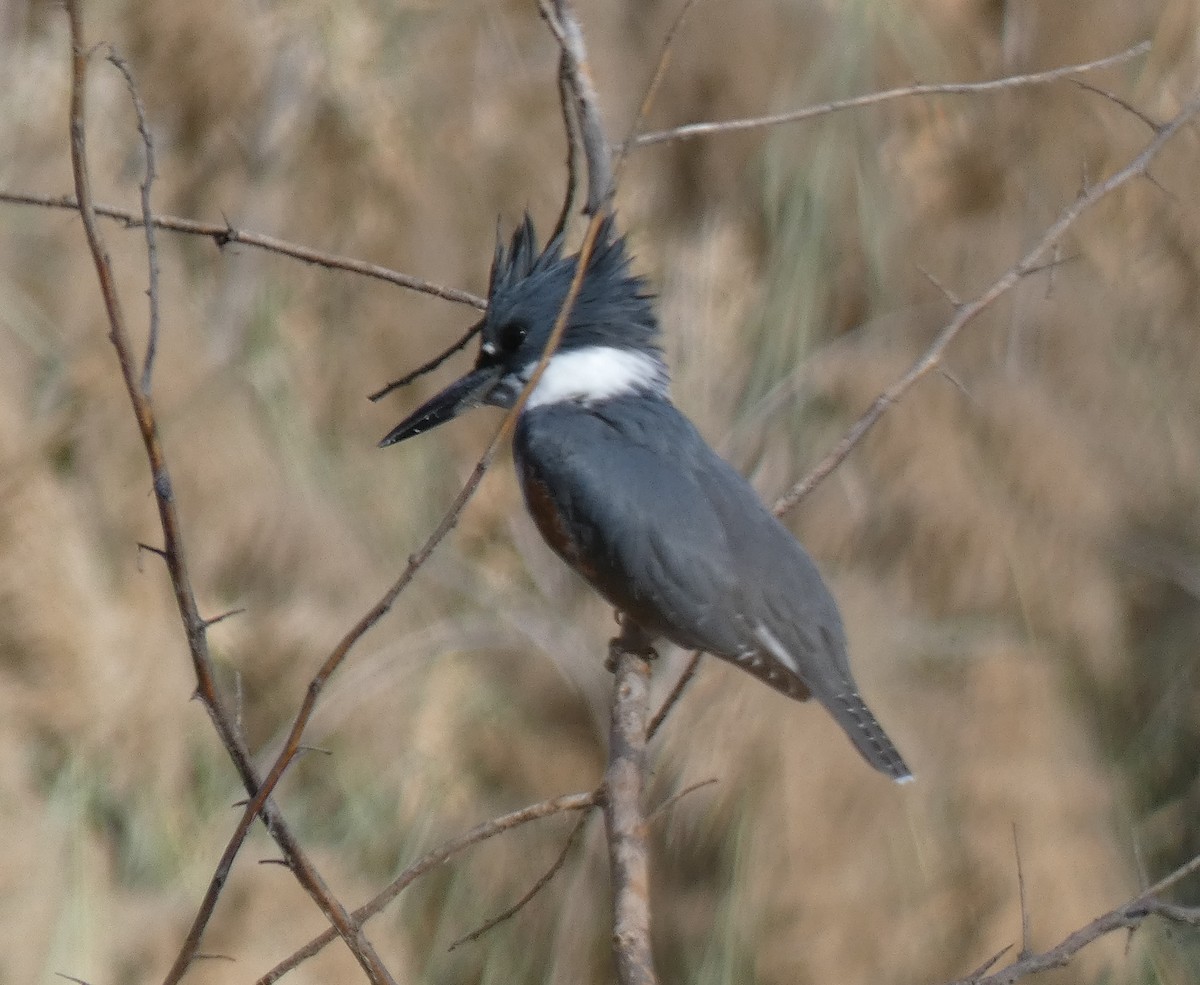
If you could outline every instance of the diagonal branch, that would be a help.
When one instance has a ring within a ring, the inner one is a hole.
[[[1167,889],[1200,870],[1200,856],[1197,856],[1139,895],[1102,915],[1069,935],[1055,946],[1043,952],[1031,953],[1025,951],[1009,965],[991,974],[982,975],[978,973],[955,981],[950,985],[1011,985],[1028,976],[1067,965],[1080,950],[1102,937],[1116,930],[1138,928],[1149,916],[1159,916],[1166,920],[1195,927],[1200,925],[1200,908],[1181,906],[1158,898]]]
[[[1054,249],[1068,229],[1083,215],[1105,197],[1136,178],[1147,175],[1150,164],[1166,144],[1200,112],[1199,96],[1190,101],[1169,123],[1155,127],[1155,135],[1137,156],[1124,167],[1099,184],[1085,188],[1031,249],[981,294],[969,302],[958,301],[934,280],[955,307],[954,316],[938,333],[928,348],[899,379],[882,392],[823,459],[773,503],[772,510],[779,517],[793,510],[818,484],[834,471],[891,407],[902,399],[917,382],[934,370],[941,370],[945,350],[968,324],[1024,278],[1047,267],[1046,255]],[[649,736],[655,735],[697,672],[702,654],[697,651],[691,658],[651,722]],[[1100,65],[1100,62],[1059,70],[1057,77]],[[1112,58],[1131,57],[1145,49],[1143,44]]]
[[[1102,182],[1085,188],[1044,233],[1035,245],[976,298],[958,306],[952,319],[938,333],[928,348],[899,379],[881,393],[824,459],[774,503],[773,509],[777,516],[789,512],[841,463],[893,404],[897,403],[922,378],[941,365],[945,351],[966,325],[988,308],[1026,276],[1040,269],[1046,256],[1080,217],[1107,196],[1136,178],[1146,176],[1151,163],[1169,141],[1200,112],[1200,95],[1196,95],[1169,123],[1158,128],[1153,138],[1133,160]]]
[[[568,811],[588,811],[597,806],[599,799],[597,790],[552,798],[486,821],[431,851],[409,866],[371,900],[354,911],[351,916],[355,923],[360,926],[379,913],[416,880],[467,848],[527,823]],[[259,979],[256,985],[270,985],[319,951],[337,937],[333,930],[327,930],[281,962]]]
[[[729,133],[799,122],[850,109],[861,108],[909,97],[973,94],[1049,83],[1083,73],[1110,67],[1133,59],[1149,51],[1152,44],[1147,40],[1118,53],[1092,61],[1036,73],[1029,73],[973,83],[957,83],[917,84],[828,102],[788,112],[726,121],[694,123],[665,130],[645,133],[637,137],[633,144],[639,147],[668,142]]]
[[[517,901],[500,913],[486,921],[474,930],[451,943],[447,950],[452,951],[464,944],[475,941],[500,924],[512,918],[534,898],[553,878],[565,863],[576,839],[587,822],[588,814],[582,814],[570,831],[559,853],[551,865]]]

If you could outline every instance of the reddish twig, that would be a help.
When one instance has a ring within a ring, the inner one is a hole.
[[[416,880],[467,848],[527,823],[568,811],[586,811],[598,805],[598,793],[594,791],[556,797],[489,820],[429,852],[404,870],[370,901],[350,914],[353,920],[359,926],[379,913]],[[278,964],[258,980],[257,985],[270,985],[304,961],[313,956],[336,938],[336,934],[327,930]]]
[[[375,264],[353,258],[328,253],[261,233],[239,229],[226,222],[221,224],[205,222],[157,213],[151,222],[155,228],[212,239],[219,248],[232,244],[244,245],[283,255],[328,269],[344,271],[384,281],[403,288],[483,310],[486,306],[486,300],[469,292],[439,285]],[[40,207],[79,210],[78,198],[69,196],[47,196],[20,192],[0,191],[0,201]],[[126,228],[141,228],[144,224],[142,217],[134,211],[105,204],[95,204],[92,209],[95,215],[120,221]]]
[[[199,614],[189,576],[178,513],[152,404],[137,374],[109,255],[97,228],[88,164],[84,103],[89,52],[84,45],[78,0],[68,0],[66,7],[69,21],[72,50],[70,113],[70,151],[79,212],[98,277],[113,344],[146,451],[165,544],[162,554],[169,572],[197,678],[197,691],[249,794],[255,794],[260,786],[241,736],[224,709],[217,690],[207,646],[206,624]],[[264,820],[303,886],[343,935],[373,983],[391,983],[391,979],[369,943],[350,931],[344,910],[303,854],[276,807],[262,803]],[[177,982],[197,952],[200,938],[211,911],[208,898],[165,981]],[[228,870],[214,878],[218,894]]]
[[[1110,67],[1130,60],[1149,51],[1151,42],[1144,41],[1124,51],[1092,61],[1036,73],[1031,73],[972,83],[917,84],[819,104],[788,112],[727,121],[694,123],[665,130],[642,134],[636,138],[635,145],[641,147],[668,142],[799,122],[845,110],[871,106],[903,98],[945,95],[965,95],[1049,83],[1082,73]]]

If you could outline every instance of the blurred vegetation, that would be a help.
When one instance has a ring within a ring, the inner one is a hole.
[[[665,982],[935,982],[969,970],[1020,935],[1013,828],[1020,846],[1035,946],[1046,946],[1200,849],[1200,768],[1200,242],[1194,129],[1177,138],[1145,181],[1108,200],[1063,243],[1063,264],[1022,284],[955,343],[945,378],[927,379],[791,518],[841,599],[860,682],[919,776],[902,792],[869,773],[827,719],[710,660],[654,748],[656,798],[715,775],[654,825],[656,943]],[[47,981],[57,971],[107,985],[161,980],[233,824],[238,786],[191,691],[190,668],[164,572],[134,545],[159,539],[144,461],[120,384],[77,219],[69,213],[0,206],[0,982]],[[905,101],[788,128],[665,145],[634,155],[618,202],[643,270],[658,288],[678,402],[770,498],[796,479],[930,340],[949,308],[922,270],[967,297],[1011,265],[1083,183],[1122,165],[1148,139],[1145,124],[1107,99],[1066,83],[993,95]],[[483,293],[497,215],[508,228],[527,206],[546,229],[555,217],[564,175],[552,46],[532,3],[94,0],[86,8],[89,37],[120,48],[138,76],[159,151],[158,210],[260,230]],[[247,609],[213,628],[213,646],[254,748],[268,759],[321,658],[389,582],[441,513],[494,425],[485,413],[383,454],[374,442],[453,368],[376,407],[362,397],[437,351],[473,318],[471,310],[251,250],[162,234],[163,337],[156,392],[203,610]],[[308,756],[283,783],[283,809],[342,899],[357,905],[421,852],[496,812],[595,784],[603,768],[608,682],[601,663],[612,617],[538,542],[506,468],[497,468],[421,578],[336,677],[308,738],[332,754]],[[1166,120],[1200,81],[1200,11],[1192,0],[1081,4],[980,0],[704,2],[681,35],[652,126],[757,113],[911,82],[988,78],[1095,58],[1152,37],[1150,56],[1088,78]],[[413,887],[367,929],[401,982],[608,981],[606,872],[602,833],[593,822],[546,893],[483,940],[445,954],[447,944],[515,900],[553,860],[572,822],[561,817],[487,843]],[[66,138],[67,44],[61,10],[45,0],[0,3],[0,187],[58,195],[71,188]],[[255,831],[222,898],[204,950],[237,959],[198,963],[189,983],[250,981],[323,927],[321,918]],[[676,5],[629,1],[581,8],[611,130],[627,128]],[[1200,979],[1196,935],[1149,929],[1102,944],[1048,982],[1180,982]],[[97,198],[134,206],[142,160],[122,79],[97,60],[88,103]],[[140,317],[145,268],[141,236],[107,229],[130,317]],[[288,980],[356,980],[349,956],[335,945]],[[667,655],[655,678],[664,687],[679,659]]]

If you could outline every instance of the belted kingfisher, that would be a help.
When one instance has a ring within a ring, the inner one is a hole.
[[[530,514],[549,546],[613,605],[654,636],[722,657],[797,701],[815,696],[831,713],[869,764],[900,783],[912,779],[910,770],[859,694],[849,667],[844,631],[837,606],[807,551],[764,506],[745,478],[715,453],[670,400],[657,318],[643,279],[631,273],[627,246],[610,216],[604,220],[561,342],[524,406],[512,440],[516,470]],[[380,442],[382,448],[421,434],[480,404],[511,408],[539,362],[576,269],[578,256],[564,256],[561,235],[539,252],[528,214],[507,246],[497,241],[476,368],[415,411]]]

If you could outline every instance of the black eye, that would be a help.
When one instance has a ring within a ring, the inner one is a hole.
[[[497,339],[501,348],[506,351],[514,351],[520,347],[527,335],[527,327],[519,321],[512,321],[504,324],[497,333]]]

